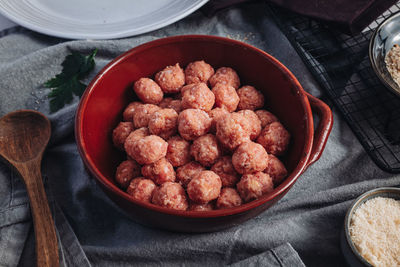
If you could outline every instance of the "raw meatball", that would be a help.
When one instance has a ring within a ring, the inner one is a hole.
[[[127,193],[133,197],[134,199],[142,202],[146,202],[150,203],[152,196],[153,192],[156,188],[157,187],[152,180],[146,179],[142,177],[141,177],[133,179],[130,183],[127,189]]]
[[[218,69],[217,69],[216,73],[211,77],[210,76],[209,82],[211,86],[212,87],[213,87],[218,83],[220,83],[234,87],[235,89],[239,88],[240,84],[239,76],[237,74],[232,68],[226,67],[222,67]]]
[[[161,159],[157,161],[154,163],[142,166],[142,167],[141,171],[143,176],[152,180],[157,184],[160,185],[166,182],[174,182],[175,180],[175,172],[173,167],[171,163],[165,158],[161,158]]]
[[[155,76],[155,80],[161,88],[164,93],[177,93],[179,92],[181,87],[185,84],[185,77],[183,69],[179,66],[179,62],[173,66],[168,66],[161,71],[156,74]]]
[[[232,163],[237,172],[241,174],[259,172],[257,171],[262,171],[267,167],[268,161],[268,155],[264,148],[259,144],[249,141],[251,142],[246,142],[241,144],[236,150],[232,156]]]
[[[220,83],[217,83],[212,89],[213,94],[214,92],[215,98],[215,106],[218,107],[224,108],[230,112],[231,112],[235,111],[238,105],[239,101],[239,97],[237,93],[235,88],[229,85],[224,84]]]
[[[168,108],[169,109],[162,109],[154,112],[150,117],[148,125],[149,130],[151,134],[158,135],[163,138],[166,139],[177,133],[177,125],[178,115],[176,111]]]
[[[129,122],[120,122],[117,127],[113,130],[112,137],[113,143],[118,149],[123,150],[125,141],[131,132],[134,130],[133,123]]]
[[[254,111],[250,110],[242,110],[237,112],[242,115],[249,120],[250,130],[249,128],[250,135],[250,139],[253,140],[257,138],[260,134],[262,129],[260,120]]]
[[[125,109],[123,113],[123,120],[126,121],[133,122],[133,114],[134,114],[137,107],[144,104],[141,103],[141,102],[134,101],[136,102],[131,102]]]
[[[197,84],[190,84],[186,85],[181,88],[180,95],[181,99],[183,96],[184,92],[190,89],[197,87]]]
[[[229,113],[226,109],[217,107],[208,112],[209,115],[212,120],[210,130],[209,130],[211,133],[215,133],[216,131],[216,122],[224,115]]]
[[[269,192],[273,191],[273,182],[271,177],[267,174],[263,172],[255,172],[257,173],[243,175],[241,179],[237,185],[237,190],[244,201],[247,202],[251,200],[256,199]]]
[[[153,163],[166,156],[167,149],[168,143],[158,136],[154,135],[150,135],[136,141],[131,148],[131,150],[126,150],[127,154],[130,156],[140,164],[149,164]]]
[[[121,163],[117,168],[115,176],[115,179],[118,184],[121,188],[126,189],[133,178],[140,176],[140,165],[138,165],[135,161],[131,160],[126,160]]]
[[[273,180],[274,185],[277,185],[281,183],[287,175],[287,171],[284,165],[278,158],[271,154],[270,154],[268,158],[268,164],[264,172],[270,175]]]
[[[164,98],[160,104],[158,105],[162,108],[169,108],[173,109],[178,113],[180,113],[182,109],[181,102],[181,100],[170,98]]]
[[[196,61],[188,64],[185,70],[185,78],[186,84],[198,83],[202,82],[207,83],[207,82],[212,75],[214,75],[214,70],[211,65],[208,64],[202,60],[200,61]]]
[[[282,155],[287,150],[289,143],[290,139],[290,135],[289,133],[280,122],[273,122],[266,126],[262,131],[260,135],[257,139],[257,142],[261,144],[265,149],[269,153],[276,155]]]
[[[199,173],[205,169],[203,166],[198,163],[194,161],[192,161],[178,168],[176,174],[176,178],[183,187],[186,188],[189,182]]]
[[[203,166],[208,167],[214,164],[219,157],[221,157],[221,151],[218,145],[218,144],[217,140],[215,136],[211,134],[207,134],[205,135],[200,137],[195,140],[194,141],[190,148],[190,154],[194,157],[196,161],[203,165]]]
[[[205,204],[201,204],[190,202],[189,209],[187,210],[196,211],[209,211],[214,209],[214,205],[210,202]]]
[[[211,125],[211,119],[205,111],[198,109],[186,109],[179,114],[178,119],[178,130],[180,134],[184,139],[189,140],[193,140],[200,136],[201,136],[207,133]]]
[[[146,78],[141,78],[135,82],[134,85],[134,90],[139,99],[143,101],[144,103],[153,104],[159,104],[163,98],[163,92],[156,82],[155,83],[152,79]]]
[[[261,122],[261,127],[263,128],[267,125],[273,122],[274,122],[278,121],[277,117],[270,112],[266,110],[259,110],[255,111],[256,114],[257,115]]]
[[[147,127],[151,116],[154,112],[160,110],[160,107],[157,106],[152,104],[142,104],[136,108],[135,112],[133,115],[133,120],[135,128]]]
[[[232,187],[236,185],[240,178],[240,176],[236,171],[232,163],[231,158],[230,156],[225,156],[221,158],[212,166],[211,170],[215,172],[220,178],[222,182],[222,186],[225,187]]]
[[[238,193],[236,189],[232,188],[223,188],[216,202],[216,206],[218,209],[222,209],[240,206],[242,204],[242,200]]]
[[[174,167],[178,167],[183,165],[191,161],[190,150],[190,143],[179,136],[174,136],[169,139],[168,140],[168,144],[167,155],[166,157],[171,163]]]
[[[264,106],[264,97],[262,93],[254,88],[253,86],[244,86],[237,90],[237,94],[239,95],[240,100],[238,105],[238,109],[241,110],[248,109],[253,110],[261,108]]]
[[[170,97],[165,97],[167,98],[163,98],[161,102],[159,103],[159,107],[163,109],[165,108],[169,108],[169,106],[170,102],[174,99]]]
[[[137,129],[130,133],[128,137],[126,139],[124,145],[125,151],[132,151],[134,146],[135,142],[141,139],[150,134],[148,129],[147,127],[144,127]],[[128,157],[130,157],[129,155],[128,153]]]
[[[178,113],[180,113],[182,110],[182,105],[181,100],[175,99],[173,100],[169,103],[168,108],[172,108],[173,109]]]
[[[243,115],[236,113],[230,113],[223,116],[217,121],[216,126],[216,135],[221,144],[230,150],[233,150],[242,143],[250,140],[250,133],[249,131],[250,127],[249,122]]]
[[[186,210],[188,207],[188,203],[185,191],[180,184],[173,182],[166,182],[159,187],[154,190],[152,198],[152,203],[159,206],[179,210]]]
[[[187,187],[187,191],[189,198],[193,201],[197,203],[206,203],[217,198],[219,196],[222,185],[221,178],[220,180],[219,176],[212,171],[205,170],[197,174],[189,183]]]
[[[213,93],[207,86],[205,83],[198,83],[196,84],[192,84],[184,87],[182,94],[182,108],[185,109],[193,108],[194,109],[200,109],[206,111],[210,111],[215,103],[215,97]]]

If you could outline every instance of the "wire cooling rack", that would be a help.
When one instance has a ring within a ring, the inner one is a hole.
[[[375,163],[383,170],[394,173],[400,173],[400,98],[396,96],[387,89],[381,83],[370,65],[368,54],[369,41],[374,31],[385,18],[400,10],[400,1],[387,11],[357,36],[349,36],[334,30],[323,23],[304,17],[274,6],[268,6],[268,11],[295,48],[317,81],[325,90],[337,108],[342,114],[364,148]]]

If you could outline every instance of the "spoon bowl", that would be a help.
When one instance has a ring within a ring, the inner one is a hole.
[[[51,126],[49,120],[42,114],[38,112],[30,110],[19,110],[6,115],[0,119],[0,155],[12,165],[18,171],[26,186],[27,192],[29,197],[34,226],[36,242],[36,250],[37,266],[59,266],[59,261],[57,239],[54,225],[43,184],[41,173],[41,162],[44,150],[48,143],[51,133]]]
[[[0,119],[0,155],[11,163],[12,162],[23,162],[31,160],[39,156],[43,153],[46,146],[50,138],[51,130],[50,123],[48,119],[40,113],[33,111],[22,110],[20,111],[10,113]]]

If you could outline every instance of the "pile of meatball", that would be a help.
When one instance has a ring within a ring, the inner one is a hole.
[[[258,198],[272,191],[288,175],[284,165],[278,157],[286,153],[291,135],[273,114],[264,109],[264,95],[251,85],[240,86],[240,80],[234,69],[227,67],[222,67],[214,71],[213,67],[204,61],[196,61],[189,64],[184,70],[178,64],[167,67],[155,74],[154,78],[141,78],[134,83],[133,90],[141,102],[135,101],[129,104],[123,112],[123,119],[113,131],[112,140],[115,146],[127,154],[127,159],[117,167],[115,178],[116,183],[137,201],[150,203],[170,209],[204,211],[235,207]]]

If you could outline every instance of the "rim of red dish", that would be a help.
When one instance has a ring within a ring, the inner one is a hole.
[[[157,212],[184,217],[204,218],[211,217],[219,217],[232,215],[242,213],[259,206],[283,194],[292,186],[307,167],[307,163],[311,153],[314,135],[313,120],[311,108],[307,97],[302,87],[294,75],[280,62],[272,56],[265,52],[251,45],[235,40],[223,37],[206,35],[182,35],[163,38],[148,42],[131,49],[116,58],[106,65],[92,80],[85,91],[82,97],[77,110],[75,121],[75,136],[80,155],[86,166],[94,177],[104,186],[113,193],[124,199],[137,205]],[[172,43],[186,42],[188,41],[209,41],[240,46],[254,51],[271,62],[284,74],[298,91],[297,95],[307,115],[305,119],[306,129],[305,137],[308,137],[303,147],[303,155],[295,168],[285,180],[271,192],[265,195],[260,198],[233,208],[208,211],[183,211],[170,209],[158,206],[154,204],[141,202],[134,199],[105,177],[96,167],[91,157],[86,152],[86,145],[82,134],[83,118],[87,105],[89,99],[99,80],[101,80],[104,74],[111,70],[117,64],[134,54],[141,51]]]

